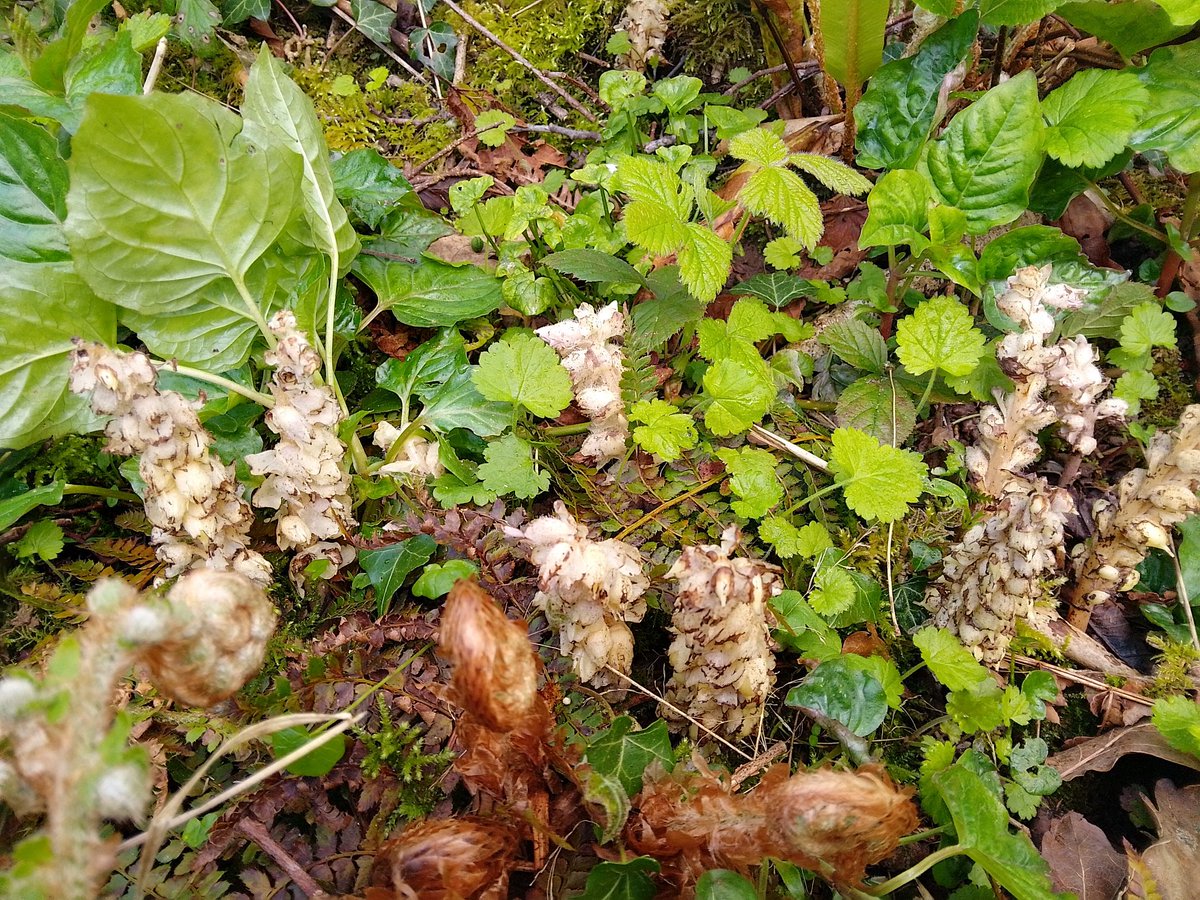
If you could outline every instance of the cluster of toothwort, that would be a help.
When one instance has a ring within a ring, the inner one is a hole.
[[[748,736],[760,723],[774,680],[775,663],[769,631],[771,620],[766,601],[782,590],[778,569],[759,560],[729,556],[737,542],[737,530],[732,525],[723,533],[721,544],[687,547],[666,576],[678,581],[678,594],[673,611],[671,629],[675,636],[667,654],[674,672],[667,688],[663,715],[678,719],[674,709],[682,708],[704,728],[738,737]]]
[[[106,427],[109,453],[138,456],[145,512],[153,528],[152,539],[160,559],[168,563],[168,578],[195,566],[235,571],[264,586],[271,582],[271,569],[265,558],[247,546],[254,515],[245,500],[232,467],[222,463],[211,449],[212,438],[199,422],[196,404],[174,391],[161,391],[156,387],[157,371],[145,353],[120,353],[97,343],[77,342],[71,356],[70,387],[76,393],[89,394],[92,411],[111,418]]]
[[[1075,579],[1071,600],[1076,607],[1085,609],[1108,599],[1114,592],[1133,589],[1139,578],[1136,568],[1155,547],[1173,553],[1169,534],[1173,527],[1200,510],[1197,492],[1200,488],[1200,405],[1190,405],[1183,411],[1177,428],[1170,432],[1158,432],[1151,438],[1146,451],[1146,466],[1128,472],[1118,485],[1116,504],[1100,499],[1092,509],[1097,529],[1093,541],[1078,548]]]
[[[242,575],[201,568],[182,576],[165,596],[139,594],[132,586],[115,579],[99,581],[88,595],[89,620],[79,632],[63,637],[41,679],[22,672],[0,679],[0,742],[5,752],[0,761],[0,799],[18,815],[43,814],[42,831],[25,842],[44,842],[45,848],[14,851],[23,862],[0,876],[0,896],[35,899],[96,896],[115,863],[115,840],[100,837],[102,820],[141,821],[151,796],[151,780],[146,753],[128,743],[132,719],[114,716],[112,705],[119,681],[137,666],[163,696],[190,705],[209,706],[231,696],[259,670],[277,617],[261,588]]]
[[[629,675],[633,658],[633,637],[627,622],[641,622],[647,607],[642,597],[649,585],[637,549],[616,539],[590,540],[587,527],[576,522],[560,501],[555,503],[555,515],[537,518],[522,529],[506,528],[508,535],[526,544],[533,563],[539,567],[540,589],[534,603],[545,611],[549,623],[559,632],[561,653],[573,661],[574,669],[582,680],[600,688],[616,681],[610,670]]]
[[[1069,494],[1026,471],[1039,457],[1038,433],[1057,422],[1062,436],[1080,455],[1095,451],[1094,425],[1101,418],[1121,419],[1127,410],[1123,400],[1099,399],[1109,383],[1097,366],[1098,353],[1082,335],[1047,345],[1055,326],[1054,310],[1080,308],[1084,293],[1061,284],[1050,284],[1051,266],[1022,268],[1008,279],[1008,290],[996,298],[998,308],[1022,329],[1003,338],[997,353],[1002,370],[1013,380],[1014,388],[980,413],[978,442],[967,450],[966,462],[979,490],[994,499],[982,520],[968,530],[947,555],[942,574],[929,588],[925,597],[936,625],[951,628],[982,661],[993,664],[1002,660],[1020,622],[1036,629],[1052,615],[1047,583],[1062,567],[1065,522],[1076,510]]]
[[[335,541],[354,525],[349,475],[344,463],[346,448],[335,431],[343,418],[331,386],[315,384],[314,376],[320,368],[320,357],[299,330],[293,312],[281,310],[269,323],[277,342],[265,355],[266,362],[274,367],[270,390],[275,402],[265,417],[266,424],[280,439],[271,449],[245,457],[252,474],[266,476],[251,498],[256,506],[280,510],[276,522],[278,546],[284,550],[305,550],[320,544],[322,549],[332,551],[337,547]],[[320,557],[334,561],[334,553],[326,552]],[[346,553],[337,552],[336,557],[347,562]]]
[[[572,380],[576,402],[581,410],[591,421],[589,433],[581,448],[582,455],[600,467],[624,454],[629,433],[629,428],[621,393],[621,380],[623,371],[622,352],[615,342],[626,334],[625,318],[615,302],[597,310],[585,302],[576,307],[574,317],[538,329],[536,333],[558,352]]]

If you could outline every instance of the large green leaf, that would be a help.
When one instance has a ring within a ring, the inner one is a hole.
[[[883,721],[888,710],[883,687],[876,678],[850,665],[842,657],[823,662],[787,694],[785,702],[788,706],[812,709],[841,723],[861,738],[870,735]]]
[[[1165,10],[1173,24],[1190,27],[1194,27],[1200,19],[1200,0],[1157,0],[1158,4]]]
[[[974,10],[967,10],[927,37],[915,55],[887,63],[875,73],[865,94],[855,109],[857,162],[860,166],[876,169],[908,168],[915,164],[921,148],[934,125],[940,89],[944,78],[962,62],[974,42],[978,25],[978,13]]]
[[[23,516],[34,509],[44,505],[55,505],[62,502],[64,483],[60,481],[28,490],[16,495],[0,500],[0,529],[7,529]]]
[[[1055,12],[1071,24],[1110,43],[1124,56],[1129,57],[1143,50],[1164,43],[1190,31],[1192,25],[1176,25],[1162,6],[1152,0],[1125,0],[1119,3],[1111,3],[1106,0],[1082,0],[1063,4]]]
[[[864,249],[875,246],[889,246],[908,245],[913,254],[921,254],[930,244],[924,233],[929,227],[929,209],[931,202],[931,186],[927,177],[920,172],[906,169],[896,169],[885,174],[876,184],[867,199],[868,214],[860,232],[859,246]]]
[[[299,236],[301,243],[311,245],[337,261],[338,275],[345,274],[359,247],[358,239],[336,194],[329,164],[329,151],[311,100],[286,75],[281,64],[264,44],[251,71],[246,85],[242,113],[245,123],[245,136],[263,147],[277,142],[303,159],[303,177],[301,185],[305,217],[311,234]]]
[[[828,0],[819,6],[819,29],[824,49],[824,65],[826,72],[849,89],[857,89],[872,75],[882,62],[885,26],[890,3],[886,0]]]
[[[31,64],[29,73],[35,84],[58,93],[63,90],[67,68],[81,50],[92,18],[108,4],[103,0],[77,0],[67,7],[61,31],[57,38],[46,45]]]
[[[1140,120],[1150,95],[1131,72],[1092,69],[1078,73],[1064,85],[1050,93],[1043,101],[1042,108],[1049,126],[1046,136],[1046,152],[1068,166],[1101,166],[1122,151]]]
[[[1027,835],[1010,831],[1008,812],[977,774],[958,763],[932,776],[932,780],[950,813],[959,842],[969,857],[977,863],[999,884],[1019,900],[1048,900],[1070,897],[1054,893],[1049,876],[1049,864],[1040,856]]]
[[[380,304],[404,324],[422,327],[443,327],[486,315],[499,307],[501,302],[501,283],[495,276],[475,266],[455,266],[425,257],[415,264],[364,254],[354,261],[354,272],[375,291]]]
[[[7,260],[30,263],[56,262],[70,259],[61,223],[66,218],[67,166],[59,156],[57,142],[44,128],[27,121],[0,114],[0,262]]]
[[[160,336],[171,331],[171,317],[185,309],[198,316],[207,307],[217,316],[229,316],[265,327],[264,309],[247,285],[248,274],[281,234],[296,206],[302,158],[279,145],[257,146],[241,134],[241,120],[215,102],[192,94],[152,95],[145,97],[93,96],[73,142],[66,228],[78,271],[98,295],[143,316],[160,317]],[[160,347],[146,341],[153,353]]]
[[[936,199],[965,213],[969,233],[981,234],[994,227],[1013,221],[1026,209],[1030,189],[1041,165],[1044,126],[1040,115],[1036,79],[1028,70],[992,90],[955,117],[941,137],[927,146],[918,166],[929,176]]]
[[[1187,173],[1200,171],[1200,82],[1200,40],[1158,50],[1151,55],[1149,62],[1138,74],[1149,95],[1147,110],[1131,140],[1131,145],[1138,150],[1158,149],[1165,152],[1175,168]]]
[[[97,423],[84,401],[69,391],[67,383],[68,357],[75,336],[112,345],[116,340],[116,316],[113,306],[95,296],[67,264],[42,265],[0,264],[0,295],[4,300],[4,315],[0,323],[0,344],[5,348],[0,355],[0,447],[19,448],[51,436],[90,430]]]

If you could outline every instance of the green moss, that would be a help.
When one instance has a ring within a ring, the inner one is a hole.
[[[758,25],[748,5],[732,0],[700,0],[696,2],[678,4],[670,17],[670,32],[667,49],[669,58],[675,63],[684,58],[684,72],[708,80],[724,78],[730,69],[737,66],[757,68],[764,56],[758,40]]]
[[[390,158],[414,162],[428,158],[457,137],[457,125],[452,121],[436,121],[413,124],[437,115],[429,92],[419,84],[406,82],[395,88],[384,88],[368,93],[362,89],[366,81],[366,68],[337,59],[324,68],[316,65],[297,66],[291,76],[311,99],[325,127],[325,135],[330,149],[343,152],[371,146]],[[348,75],[356,88],[349,93],[345,92],[346,79]]]
[[[1159,393],[1155,399],[1143,402],[1138,418],[1143,425],[1153,425],[1162,430],[1169,430],[1175,427],[1184,408],[1195,401],[1194,388],[1188,377],[1179,352],[1173,349],[1155,349],[1152,371],[1159,386]]]

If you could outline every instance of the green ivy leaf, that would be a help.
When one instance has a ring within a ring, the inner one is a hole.
[[[885,523],[902,517],[921,494],[927,469],[918,453],[881,444],[874,438],[854,429],[838,428],[832,436],[833,449],[830,458],[830,469],[843,489],[847,506],[864,519],[877,519]]]
[[[545,343],[533,335],[518,334],[497,342],[481,355],[472,379],[481,394],[488,399],[520,405],[536,416],[551,418],[561,413],[570,403],[573,397],[570,378],[555,352]]]
[[[753,369],[729,359],[720,359],[709,367],[703,378],[704,391],[711,402],[704,414],[705,424],[715,435],[726,436],[743,432],[760,421],[767,412],[775,396],[775,388],[765,364]]]
[[[1049,865],[1036,850],[1027,835],[1013,833],[1008,830],[1008,813],[1002,804],[977,775],[959,763],[931,776],[931,780],[949,811],[959,842],[969,857],[981,866],[1000,885],[1022,900],[1065,900],[1069,895],[1054,894],[1049,877]]]
[[[414,596],[433,599],[446,595],[457,581],[477,575],[479,571],[478,564],[462,559],[453,559],[440,564],[435,563],[427,565],[414,584],[411,592]]]
[[[978,26],[978,13],[970,8],[956,16],[924,40],[915,56],[895,60],[884,65],[873,75],[867,90],[855,108],[857,161],[860,166],[872,169],[906,170],[915,165],[920,150],[934,125],[940,90],[945,77],[965,59],[975,39]]]
[[[1155,700],[1152,713],[1152,723],[1172,747],[1200,757],[1200,705],[1187,697],[1177,696]]]
[[[1043,113],[1049,125],[1046,135],[1046,149],[1048,154],[1069,166],[1101,166],[1124,149],[1141,118],[1150,96],[1134,74],[1124,71],[1092,69],[1079,72],[1061,87],[1051,92],[1042,102]]]
[[[427,563],[432,556],[437,546],[433,538],[422,534],[378,550],[364,550],[359,553],[358,560],[370,583],[375,588],[377,610],[380,617],[388,611],[393,597],[409,574]]]
[[[1030,189],[1041,166],[1044,127],[1040,113],[1036,80],[1031,71],[1026,71],[991,90],[956,116],[941,136],[926,146],[919,163],[919,169],[929,177],[936,200],[964,211],[970,234],[981,234],[994,227],[1014,221],[1027,207]]]
[[[813,709],[843,724],[859,737],[866,737],[876,730],[886,717],[888,706],[883,688],[875,678],[847,663],[843,657],[823,662],[806,677],[802,683],[789,691],[785,700],[787,706]]]
[[[512,494],[519,499],[532,499],[548,489],[550,481],[549,473],[537,467],[533,457],[533,447],[526,441],[510,433],[489,443],[484,452],[485,462],[478,466],[476,473],[485,488],[498,496]]]
[[[913,634],[913,642],[936,679],[952,691],[969,690],[993,681],[990,674],[950,631],[940,628],[926,627]]]
[[[902,319],[897,326],[897,357],[911,374],[920,375],[933,370],[960,377],[968,374],[976,367],[983,353],[985,338],[975,326],[971,312],[953,296],[938,296],[919,304],[913,314]]]
[[[632,730],[635,723],[630,716],[618,716],[609,727],[593,736],[585,753],[585,760],[595,771],[617,780],[629,797],[636,797],[642,790],[643,774],[647,766],[656,761],[660,763],[669,771],[673,768],[674,758],[666,722],[660,719],[642,730]]]
[[[660,864],[652,858],[643,856],[634,858],[623,863],[605,862],[598,863],[590,872],[580,900],[653,900],[658,890],[650,876],[660,871]]]
[[[739,499],[732,502],[731,507],[736,514],[749,519],[758,518],[764,515],[783,498],[783,488],[776,474],[777,459],[769,451],[757,448],[744,448],[738,449],[720,448],[716,451],[719,459],[724,462],[730,474],[730,488]]]
[[[692,418],[665,401],[655,398],[636,402],[629,410],[630,422],[641,423],[632,430],[632,437],[638,446],[668,462],[678,459],[684,451],[691,449],[697,444],[698,436]]]
[[[778,272],[757,275],[732,288],[729,292],[736,295],[750,295],[760,298],[778,310],[799,298],[814,295],[816,290],[813,282],[793,275]]]

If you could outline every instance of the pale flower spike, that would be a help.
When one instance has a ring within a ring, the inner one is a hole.
[[[561,502],[555,502],[555,515],[537,518],[523,529],[507,528],[508,537],[522,541],[529,549],[531,561],[539,567],[541,591],[536,595],[534,603],[544,610],[551,625],[559,632],[562,655],[570,659],[579,678],[599,688],[613,683],[609,668],[628,675],[633,660],[633,636],[626,622],[641,622],[647,608],[642,596],[649,586],[637,549],[616,539],[593,541],[588,536],[588,529],[573,518]]]
[[[88,393],[93,412],[112,417],[106,428],[108,452],[139,457],[139,474],[145,485],[143,499],[158,557],[168,563],[167,578],[196,567],[235,571],[263,586],[271,582],[271,568],[262,556],[248,547],[253,514],[243,498],[232,467],[224,465],[211,450],[212,438],[200,423],[195,410],[199,407],[175,391],[159,391],[156,386],[157,372],[145,354],[115,352],[100,344],[77,341],[71,356],[70,387],[75,393]]]
[[[275,367],[270,387],[276,405],[265,414],[266,425],[281,438],[272,449],[245,457],[252,473],[267,476],[251,498],[256,506],[281,510],[277,520],[277,540],[281,549],[306,548],[317,542],[337,538],[353,524],[350,477],[344,465],[346,448],[335,432],[342,417],[331,387],[315,385],[313,376],[320,368],[320,358],[297,327],[295,315],[283,310],[273,317],[269,326],[278,339],[275,347],[264,355],[267,363]]]
[[[535,333],[559,353],[564,367],[570,375],[578,408],[591,420],[589,435],[582,444],[581,453],[600,467],[624,454],[629,431],[621,390],[623,367],[621,349],[613,342],[624,336],[626,329],[625,318],[615,302],[597,310],[585,302],[577,307],[573,318],[538,329]]]
[[[438,443],[414,434],[405,440],[400,453],[395,460],[380,467],[379,472],[383,474],[405,474],[429,478],[440,476],[445,470],[440,459]],[[400,429],[385,421],[381,421],[377,425],[372,439],[374,444],[386,453],[390,451],[401,433]]]
[[[1098,354],[1082,335],[1045,346],[1055,327],[1054,309],[1078,309],[1085,294],[1066,285],[1050,285],[1051,266],[1022,268],[1008,279],[1008,290],[997,298],[997,307],[1024,329],[1002,339],[997,354],[1000,366],[1014,381],[1014,390],[980,412],[978,442],[967,450],[966,463],[980,490],[995,499],[987,515],[948,552],[941,576],[927,590],[925,603],[933,613],[933,624],[953,630],[974,654],[988,664],[1001,662],[1020,623],[1039,630],[1052,616],[1049,581],[1060,567],[1067,518],[1076,512],[1069,493],[1049,485],[1044,479],[1023,474],[1040,456],[1039,431],[1058,422],[1062,436],[1080,455],[1095,452],[1094,426],[1100,418],[1122,418],[1128,408],[1123,401],[1099,398],[1110,384],[1096,365]]]
[[[670,628],[676,635],[667,653],[674,672],[664,695],[669,704],[682,708],[703,727],[735,737],[746,737],[759,725],[774,681],[775,664],[769,632],[772,623],[766,602],[782,590],[778,568],[755,559],[729,557],[737,541],[737,529],[731,525],[722,536],[722,544],[687,547],[667,575],[680,583]],[[663,717],[677,718],[669,706],[663,705]]]

